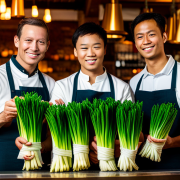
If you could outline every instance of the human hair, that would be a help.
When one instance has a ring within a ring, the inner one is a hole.
[[[162,36],[165,31],[166,20],[165,19],[161,14],[157,13],[144,13],[139,15],[133,20],[133,22],[131,24],[131,32],[134,40],[134,30],[136,26],[137,25],[143,21],[147,20],[151,20],[152,19],[156,21],[157,25],[160,29]]]
[[[92,22],[88,22],[86,23],[85,23],[78,27],[74,33],[72,37],[72,42],[75,48],[76,48],[76,45],[78,38],[88,34],[92,34],[90,35],[97,34],[104,42],[104,47],[106,47],[107,41],[107,34],[105,30],[99,25],[96,24]]]
[[[47,25],[43,20],[36,18],[30,17],[32,18],[25,18],[20,21],[18,25],[17,31],[17,35],[19,39],[20,39],[20,38],[22,34],[22,29],[24,25],[32,25],[41,27],[46,29],[47,33],[47,41],[49,41],[49,29]]]

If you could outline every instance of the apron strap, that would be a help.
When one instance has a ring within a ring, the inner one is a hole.
[[[111,98],[115,99],[115,93],[113,81],[111,75],[108,73],[107,73],[110,85],[111,97]]]
[[[77,74],[75,76],[74,80],[73,91],[72,102],[75,101],[76,101],[77,89],[78,78],[80,71],[80,69]]]
[[[80,71],[78,71],[78,72],[75,76],[74,80],[73,91],[72,101],[76,101],[77,90],[78,78]],[[110,93],[112,98],[115,99],[115,94],[113,81],[111,75],[108,73],[107,73],[110,85],[110,89],[111,93]]]
[[[39,78],[42,84],[44,90],[45,90],[47,96],[48,102],[50,99],[49,92],[44,78],[41,72],[38,70],[38,72]]]
[[[171,85],[171,89],[175,89],[176,88],[176,84],[177,72],[177,62],[175,59],[175,63],[173,69],[172,76]]]
[[[16,96],[15,91],[15,87],[12,74],[10,66],[10,62],[9,60],[6,64],[6,70],[9,83],[11,95],[11,98],[14,98]]]
[[[142,79],[144,75],[145,74],[143,74],[140,79],[137,85],[135,93],[136,93],[137,90],[138,92],[142,81]]]

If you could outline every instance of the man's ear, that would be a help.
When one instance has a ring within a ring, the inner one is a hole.
[[[14,41],[15,47],[17,47],[18,49],[19,45],[19,39],[17,35],[14,36]]]
[[[163,34],[163,42],[165,43],[167,40],[167,33],[165,31]]]
[[[76,58],[77,56],[77,51],[75,47],[74,49],[74,54]]]

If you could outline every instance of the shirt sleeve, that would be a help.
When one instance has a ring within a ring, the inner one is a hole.
[[[123,96],[121,102],[124,102],[126,100],[132,100],[130,101],[134,102],[134,97],[133,93],[132,93],[129,85],[127,83],[125,87],[124,86],[124,91]]]

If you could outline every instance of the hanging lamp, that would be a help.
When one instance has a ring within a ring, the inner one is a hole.
[[[5,13],[6,11],[6,4],[5,0],[0,0],[0,13]]]
[[[45,13],[43,17],[43,20],[47,23],[51,22],[51,18],[50,9],[45,9]]]
[[[122,14],[122,5],[118,3],[118,0],[111,0],[111,3],[106,4],[105,10],[104,12],[104,16],[102,24],[102,27],[106,30],[107,34],[107,38],[116,38],[125,39],[125,35],[128,35],[128,33],[124,31],[124,24]]]
[[[141,13],[152,13],[153,12],[153,8],[148,8],[148,2],[149,1],[145,0],[145,7]]]
[[[175,0],[172,0],[171,8],[170,12],[170,16],[167,21],[167,31],[166,29],[168,37],[168,41],[171,43],[173,43],[174,39],[175,41],[176,35],[176,13],[175,4]]]
[[[38,17],[38,13],[39,15],[38,10],[38,9],[36,5],[33,5],[32,8],[32,17]]]
[[[11,18],[11,9],[12,8],[8,7],[7,6],[5,16],[5,20],[10,20]]]
[[[38,17],[39,14],[38,11],[37,5],[35,5],[35,0],[33,0],[32,13],[32,17]]]
[[[12,0],[11,13],[11,17],[14,17],[21,18],[25,16],[24,11],[24,0]]]

